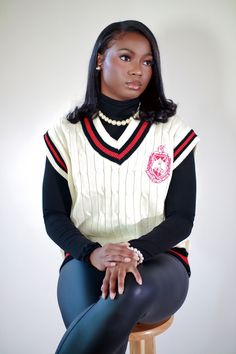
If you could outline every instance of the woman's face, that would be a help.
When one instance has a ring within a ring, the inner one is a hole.
[[[133,32],[128,32],[121,35],[116,39],[112,40],[109,46],[105,51],[104,54],[98,54],[97,60],[97,64],[101,66],[101,92],[108,97],[118,100],[125,100],[139,97],[145,90],[152,76],[152,65],[153,59],[151,47],[149,41],[141,34]]]

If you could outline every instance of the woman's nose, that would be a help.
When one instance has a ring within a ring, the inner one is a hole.
[[[142,69],[140,64],[139,63],[135,63],[133,62],[128,71],[129,76],[130,75],[134,75],[141,76],[142,74]]]

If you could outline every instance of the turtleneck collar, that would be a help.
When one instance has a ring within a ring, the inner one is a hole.
[[[104,94],[100,93],[99,98],[99,109],[107,116],[112,119],[118,120],[122,120],[128,118],[137,111],[138,106],[139,102],[139,98],[132,99],[123,101],[116,100],[104,95]]]

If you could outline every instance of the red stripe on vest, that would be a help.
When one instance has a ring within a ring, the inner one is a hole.
[[[57,153],[54,148],[47,136],[48,135],[45,135],[45,139],[50,151],[57,161],[62,168],[63,170],[67,172],[67,168],[64,162]]]
[[[132,141],[122,153],[120,153],[120,158],[123,158],[136,144],[139,140],[143,134],[148,124],[147,122],[144,122],[140,128],[140,129],[135,137]]]
[[[101,150],[108,155],[113,157],[119,159],[119,154],[116,153],[111,151],[102,145],[97,138],[92,130],[89,120],[86,117],[84,120],[86,128],[90,136],[97,147]]]
[[[89,121],[88,118],[85,118],[84,120],[86,128],[91,138],[96,146],[104,153],[110,156],[119,160],[123,158],[125,155],[129,153],[129,152],[135,145],[139,140],[146,128],[148,124],[147,122],[143,122],[142,127],[141,125],[140,129],[135,137],[132,141],[126,148],[125,150],[120,153],[117,153],[110,150],[100,143],[96,136],[95,135],[92,129]]]
[[[194,132],[192,132],[181,145],[174,153],[174,157],[176,157],[176,155],[178,155],[181,151],[182,150],[184,149],[187,144],[189,144],[189,143],[196,135],[196,133]]]

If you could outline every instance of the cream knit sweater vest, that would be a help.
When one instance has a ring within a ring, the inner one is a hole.
[[[98,117],[91,121],[87,120],[83,123],[72,124],[64,118],[47,132],[47,155],[52,165],[63,177],[67,179],[72,199],[71,219],[77,228],[91,241],[98,242],[103,245],[109,242],[121,242],[140,237],[150,231],[164,220],[164,204],[173,171],[196,145],[199,140],[197,136],[184,121],[177,116],[173,116],[167,123],[154,123],[150,125],[136,120],[132,121],[118,140],[113,139],[106,131]],[[189,248],[188,239],[175,246]]]

